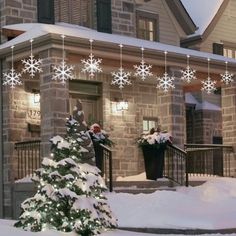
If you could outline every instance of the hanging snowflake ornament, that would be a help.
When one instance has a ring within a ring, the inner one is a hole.
[[[119,85],[117,86],[121,89],[124,88],[125,85],[129,85],[131,84],[131,80],[130,82],[129,77],[132,74],[129,72],[125,72],[123,68],[121,67],[120,67],[117,72],[112,72],[113,79],[111,84],[114,85]]]
[[[175,87],[173,83],[173,82],[175,78],[170,76],[169,76],[167,72],[165,72],[162,77],[158,77],[157,79],[159,82],[157,86],[157,88],[163,89],[165,91],[163,92],[168,92],[170,88],[171,90],[172,88],[174,89]]]
[[[113,72],[111,73],[113,77],[111,84],[114,85],[119,85],[117,86],[121,89],[124,88],[125,85],[130,85],[131,83],[130,78],[129,80],[129,76],[131,76],[131,73],[129,72],[125,72],[122,65],[122,51],[123,45],[120,44],[119,46],[120,48],[120,67],[117,72]]]
[[[175,78],[173,76],[169,76],[167,72],[166,63],[167,52],[166,51],[164,52],[165,56],[165,71],[162,77],[158,77],[157,79],[158,81],[157,88],[163,89],[165,91],[163,92],[168,92],[170,88],[171,89],[174,89],[175,87],[173,83],[173,82]]]
[[[221,74],[221,81],[227,85],[228,85],[232,82],[233,82],[234,79],[233,78],[234,75],[229,73],[228,68],[227,70],[227,66],[228,62],[225,62],[226,66],[226,69],[224,74]]]
[[[9,72],[3,73],[3,85],[8,85],[12,88],[15,88],[16,85],[22,85],[21,77],[21,73],[17,73],[14,68],[13,62],[14,60],[13,58],[13,54],[14,46],[11,47],[12,53],[12,57],[11,62],[12,60],[12,66]]]
[[[216,86],[216,81],[212,81],[210,77],[208,77],[205,81],[201,81],[202,85],[203,85],[201,89],[203,91],[205,91],[209,94],[215,91],[216,89],[215,84]]]
[[[139,65],[134,65],[135,70],[135,74],[134,75],[141,78],[143,81],[147,78],[153,75],[151,71],[150,71],[152,67],[152,65],[150,65],[146,64],[144,60],[144,56],[143,54],[144,48],[141,48],[142,52],[142,54],[141,61]]]
[[[22,81],[20,80],[21,76],[21,74],[16,72],[14,68],[12,68],[11,67],[10,72],[6,73],[3,73],[3,85],[8,85],[12,88],[15,88],[16,85],[22,85]]]
[[[60,64],[52,67],[54,71],[54,74],[52,78],[53,80],[57,80],[61,81],[62,84],[65,84],[66,81],[70,79],[73,79],[74,77],[73,72],[72,74],[74,67],[75,66],[67,65],[65,61],[63,59]]]
[[[65,36],[63,35],[61,35],[62,39],[62,49],[63,53],[62,60],[60,64],[52,67],[54,74],[52,78],[54,80],[58,80],[63,84],[65,84],[67,80],[71,79],[75,79],[74,78],[73,72],[74,66],[70,65],[67,65],[64,58],[65,58],[64,44],[64,40]]]
[[[205,91],[209,94],[215,91],[216,89],[216,81],[212,81],[210,77],[210,60],[208,57],[208,76],[206,80],[205,81],[201,81],[202,85],[202,86],[201,90],[204,91]]]
[[[88,76],[92,78],[94,77],[96,73],[98,73],[102,72],[102,68],[100,66],[102,59],[98,58],[94,58],[94,55],[92,51],[92,45],[93,41],[94,40],[90,39],[90,51],[89,58],[87,60],[83,59],[81,61],[83,65],[82,71],[83,73],[87,73],[90,75]]]
[[[29,73],[30,77],[33,78],[37,72],[38,73],[43,72],[41,68],[42,63],[42,59],[35,59],[32,52],[32,47],[33,39],[30,40],[31,46],[31,53],[28,59],[23,59],[22,62],[24,65],[24,67],[22,71],[24,73]]]
[[[181,70],[182,75],[181,80],[186,81],[188,83],[189,83],[194,79],[196,79],[195,72],[196,74],[196,71],[190,68],[189,64],[189,60],[190,56],[188,54],[187,57],[187,66],[185,70]]]

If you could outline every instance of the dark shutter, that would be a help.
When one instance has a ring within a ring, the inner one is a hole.
[[[38,0],[37,3],[38,17],[38,21],[39,23],[43,23],[54,24],[55,23],[54,14],[54,0]]]
[[[97,30],[100,32],[112,33],[112,24],[111,7],[111,0],[98,0],[96,1],[97,9]]]
[[[223,48],[224,50],[223,44],[215,43],[213,43],[213,54],[223,55]]]

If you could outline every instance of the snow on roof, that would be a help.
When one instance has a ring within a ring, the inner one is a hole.
[[[192,57],[204,59],[210,58],[213,60],[227,62],[236,63],[235,59],[227,58],[219,55],[183,48],[177,46],[169,45],[157,42],[153,42],[149,41],[126,36],[98,32],[94,30],[76,25],[74,25],[63,23],[50,24],[34,23],[26,23],[22,24],[8,25],[2,28],[8,29],[24,31],[26,30],[26,32],[7,42],[1,45],[0,46],[0,50],[13,46],[13,45],[17,47],[17,43],[18,44],[28,41],[33,38],[36,38],[48,34],[56,34],[58,35],[63,34],[68,37],[75,37],[87,39],[93,39],[96,41],[118,44],[116,45],[123,44],[125,48],[125,46],[137,47],[139,48],[143,47],[146,49],[160,51],[164,52],[165,51],[183,56],[189,55]]]
[[[213,19],[220,7],[223,2],[223,0],[207,0],[209,1],[203,0],[181,0],[185,8],[197,27],[198,27],[198,30],[196,31],[194,35],[202,35],[206,29]]]
[[[196,105],[195,109],[198,110],[209,110],[220,111],[221,109],[221,107],[206,101],[201,102],[203,103],[197,101],[197,99],[190,93],[185,93],[185,103],[191,104],[195,104]]]

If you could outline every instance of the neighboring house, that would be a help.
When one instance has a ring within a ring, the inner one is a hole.
[[[166,0],[111,0],[89,0],[42,0],[20,1],[0,0],[1,12],[2,42],[0,46],[1,74],[11,68],[11,46],[15,44],[14,53],[14,68],[20,72],[23,66],[21,60],[30,57],[30,39],[34,38],[33,47],[33,52],[35,56],[43,59],[42,72],[31,79],[27,74],[22,74],[23,85],[12,89],[6,86],[2,87],[1,108],[2,150],[0,170],[0,200],[4,200],[0,213],[4,212],[5,217],[12,217],[12,185],[17,177],[16,168],[16,153],[13,148],[17,142],[41,139],[41,157],[50,155],[49,139],[56,134],[63,135],[65,131],[65,120],[71,113],[77,98],[82,100],[85,117],[88,123],[99,122],[108,133],[115,144],[113,150],[113,168],[114,178],[118,176],[134,175],[143,171],[143,162],[140,151],[137,146],[136,140],[142,132],[159,125],[164,129],[172,133],[175,144],[182,148],[186,140],[186,120],[185,93],[201,88],[200,80],[207,79],[207,60],[210,56],[211,78],[218,81],[217,86],[221,86],[220,79],[220,74],[225,72],[225,57],[183,48],[184,40],[195,33],[196,26],[184,8],[180,1]],[[117,71],[120,65],[120,51],[119,44],[123,44],[123,66],[126,71],[134,71],[133,64],[139,64],[141,59],[141,48],[145,47],[144,54],[146,63],[152,64],[153,77],[143,81],[132,74],[131,79],[132,84],[126,86],[121,90],[115,85],[111,85],[112,78],[111,71]],[[65,34],[65,57],[68,64],[74,66],[75,79],[68,82],[64,85],[52,79],[53,73],[52,66],[62,62],[62,41],[61,34]],[[98,73],[93,77],[81,72],[82,65],[81,60],[89,57],[89,39],[93,39],[93,51],[96,58],[102,58],[102,73]],[[157,77],[162,76],[165,71],[164,51],[168,51],[166,66],[168,74],[175,77],[175,89],[165,93],[161,89],[157,89]],[[190,55],[190,66],[197,70],[196,75],[198,79],[192,84],[185,83],[180,80],[181,75],[180,70],[186,67],[186,55]],[[222,87],[222,100],[224,105],[225,101],[235,101],[235,83],[229,87]],[[235,124],[230,126],[232,134],[228,140],[228,128],[220,132],[227,144],[235,145]],[[127,111],[120,111],[116,109],[117,101],[123,99],[127,100],[129,107]],[[229,60],[228,68],[232,73],[236,73],[234,58]],[[40,103],[33,102],[35,91],[40,91]],[[229,110],[233,123],[236,115],[236,109]],[[195,103],[200,107],[205,106],[203,101],[199,98]],[[229,121],[223,117],[223,127],[228,127]],[[190,96],[186,94],[187,102]]]
[[[189,36],[181,41],[181,46],[184,47],[206,52],[222,55],[226,57],[236,59],[236,32],[235,28],[236,24],[236,19],[235,15],[236,9],[236,2],[232,0],[216,0],[208,1],[200,0],[196,1],[192,0],[181,0],[189,14],[198,28],[195,33]],[[221,90],[219,89],[215,95],[208,98],[204,93],[200,93],[196,91],[192,92],[192,95],[201,102],[206,101],[218,106],[218,109],[215,107],[210,110],[206,108],[202,109],[195,109],[192,103],[187,106],[187,119],[191,125],[187,126],[188,134],[187,142],[200,143],[221,143],[228,144],[235,143],[235,137],[233,140],[232,136],[235,136],[235,127],[236,123],[232,122],[236,119],[235,108],[235,87],[233,86],[229,88]],[[224,95],[221,100],[221,94]],[[222,121],[228,121],[222,123]]]

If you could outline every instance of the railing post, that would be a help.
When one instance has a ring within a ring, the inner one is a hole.
[[[112,156],[110,152],[109,159],[109,184],[110,192],[114,191],[113,190],[113,186],[112,173]]]
[[[185,179],[185,186],[188,187],[189,185],[189,177],[188,170],[189,172],[188,167],[188,154],[186,155],[185,164],[185,174],[186,172],[185,176],[186,174]]]

